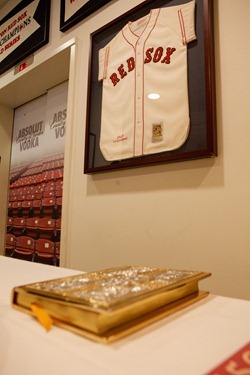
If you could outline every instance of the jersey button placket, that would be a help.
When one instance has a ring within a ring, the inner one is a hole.
[[[135,156],[141,155],[142,153],[142,142],[143,132],[142,111],[143,89],[142,81],[143,55],[142,44],[139,40],[136,46],[136,62],[135,91],[136,98],[135,119],[136,120],[135,127]]]

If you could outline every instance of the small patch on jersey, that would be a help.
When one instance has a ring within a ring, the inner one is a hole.
[[[162,122],[156,122],[158,123],[153,123],[152,126],[152,141],[154,142],[158,142],[163,140],[163,127]]]

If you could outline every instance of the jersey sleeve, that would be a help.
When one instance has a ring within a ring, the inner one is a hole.
[[[107,76],[107,70],[109,54],[109,47],[107,46],[101,49],[100,48],[99,55],[99,63],[98,80],[100,81],[106,78]]]
[[[180,25],[182,37],[183,44],[187,44],[192,41],[196,39],[195,26],[195,15],[194,17],[195,11],[195,2],[194,0],[181,6],[178,10],[178,14]]]

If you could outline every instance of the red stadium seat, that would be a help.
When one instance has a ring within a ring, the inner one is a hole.
[[[41,217],[41,200],[37,199],[33,201],[32,208],[32,216],[35,217]]]
[[[34,258],[36,262],[40,262],[53,265],[56,265],[55,250],[56,250],[55,243],[47,239],[39,238],[41,239],[36,240],[35,253],[35,258]]]
[[[11,216],[14,217],[21,216],[21,202],[15,201],[17,202],[13,202],[11,205]]]
[[[16,236],[20,236],[20,235],[24,234],[25,224],[25,218],[21,217],[17,217],[13,219],[12,233]]]
[[[60,241],[61,235],[61,220],[60,218],[55,220],[56,235],[55,239],[56,241]]]
[[[21,205],[21,207],[22,217],[23,217],[27,218],[31,216],[33,203],[31,202],[33,201],[23,201]]]
[[[43,195],[42,192],[39,192],[35,193],[35,200],[41,200]]]
[[[11,217],[7,217],[6,226],[7,233],[11,231],[13,224],[13,220],[15,220]]]
[[[10,202],[8,202],[8,216],[12,217],[12,203]]]
[[[13,253],[13,257],[26,260],[34,261],[35,251],[35,240],[32,238],[28,236],[19,236],[21,237],[17,237],[16,246]]]
[[[35,193],[31,194],[27,194],[26,196],[26,200],[31,201],[33,201],[35,198]]]
[[[55,216],[55,214],[56,202],[54,198],[43,198],[42,201],[42,217],[49,217],[54,218]]]
[[[39,237],[48,239],[53,240],[56,238],[56,230],[55,219],[53,219],[49,217],[43,217],[45,218],[40,218],[38,222],[39,236]]]
[[[56,187],[55,182],[53,181],[49,181],[44,188],[44,191],[54,191]]]
[[[8,256],[12,256],[13,253],[16,246],[16,236],[12,235],[14,234],[7,233],[6,235],[5,250],[5,255]]]
[[[54,188],[55,184],[55,182],[54,181],[51,181],[47,182],[47,183],[45,187],[46,188]]]
[[[56,197],[62,197],[63,193],[63,186],[61,185],[57,185],[56,188]]]
[[[57,219],[55,225],[56,223],[56,227],[57,231],[61,231],[61,219]]]
[[[56,205],[57,217],[60,218],[61,218],[62,206],[62,197],[58,197],[56,200]]]
[[[57,179],[56,182],[56,186],[63,186],[63,178],[59,178],[61,179]]]
[[[52,190],[47,190],[43,191],[43,198],[52,198],[50,197],[54,198],[55,194],[54,189]]]
[[[32,218],[28,218],[26,221],[25,231],[26,235],[36,239],[39,237],[39,229],[38,231],[39,223],[39,218],[34,217]]]
[[[15,194],[9,196],[9,202],[13,202],[17,201],[17,195],[13,195]]]
[[[26,195],[24,194],[20,194],[19,196],[18,194],[17,200],[20,201],[24,201],[26,199]]]
[[[60,179],[64,178],[63,177],[63,172],[64,172],[63,168],[61,168],[56,170],[55,171],[55,180]]]

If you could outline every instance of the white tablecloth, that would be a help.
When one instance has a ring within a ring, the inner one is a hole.
[[[167,317],[136,333],[110,345],[96,343],[58,327],[53,326],[52,330],[47,333],[41,325],[31,316],[13,309],[10,302],[11,291],[13,287],[38,281],[71,275],[80,273],[76,271],[17,260],[0,256],[0,375],[43,375],[48,374],[59,375],[73,375],[77,374],[92,375],[203,375],[250,341],[250,302],[246,301],[211,295],[191,306],[171,316]]]

